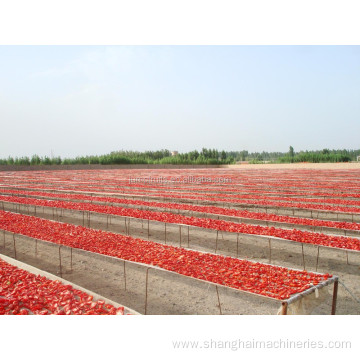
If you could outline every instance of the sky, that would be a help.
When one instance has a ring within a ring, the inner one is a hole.
[[[360,149],[360,46],[116,46],[4,46],[0,47],[0,158],[33,155],[71,157],[83,155],[97,155],[119,150],[149,150],[166,149],[184,152],[204,147],[222,150],[275,151],[287,152],[291,144],[296,151],[323,149]]]

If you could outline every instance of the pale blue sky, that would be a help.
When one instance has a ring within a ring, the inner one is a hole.
[[[0,118],[1,130],[0,157],[30,155],[59,155],[63,157],[106,153],[116,150],[152,150],[164,148],[183,151],[208,147],[228,150],[271,151],[287,151],[290,144],[297,150],[331,148],[360,148],[360,46],[113,46],[0,46]]]

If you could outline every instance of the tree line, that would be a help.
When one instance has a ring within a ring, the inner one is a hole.
[[[235,164],[236,162],[245,161],[252,163],[260,163],[267,162],[271,163],[320,162],[344,162],[355,161],[360,154],[360,150],[334,150],[326,149],[314,151],[302,151],[296,152],[291,145],[288,152],[250,152],[246,150],[236,151],[229,151],[203,148],[201,151],[195,150],[174,155],[169,150],[165,149],[154,151],[116,151],[103,155],[98,155],[80,156],[73,158],[65,158],[33,155],[32,157],[9,157],[6,159],[0,159],[0,165],[66,165],[89,164],[100,164],[104,165],[119,164],[168,164],[189,165],[193,164],[204,165]]]

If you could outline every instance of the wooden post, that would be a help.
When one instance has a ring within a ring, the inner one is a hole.
[[[332,306],[331,315],[335,315],[336,311],[337,294],[338,290],[338,279],[336,279],[334,283],[333,291],[333,295]]]
[[[281,310],[280,315],[287,315],[287,310],[288,306],[287,302],[282,302]]]
[[[218,287],[216,284],[216,289],[218,301],[219,311],[220,311],[220,315],[222,315],[222,311],[221,306],[219,295]]]

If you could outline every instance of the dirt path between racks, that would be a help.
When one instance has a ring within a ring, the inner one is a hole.
[[[131,308],[141,313],[145,313],[146,267],[130,264],[125,265],[126,281],[125,291],[124,262],[99,255],[73,251],[73,269],[70,268],[70,250],[62,247],[61,254],[63,278]],[[151,269],[148,274],[147,314],[220,314],[219,302],[215,285],[206,284],[197,280],[157,270]],[[188,237],[187,226],[182,226],[181,231],[181,246],[197,250],[217,253],[267,263],[269,262],[269,247],[267,239],[257,239],[251,236],[240,234],[238,243],[236,234],[220,233],[216,244],[216,231],[204,229],[190,228]],[[359,298],[360,254],[333,249],[320,248],[318,272],[338,275],[341,281]],[[270,299],[265,299],[218,286],[222,314],[276,314],[281,304]],[[21,236],[16,236],[16,253],[19,260],[59,276],[59,257],[58,246],[38,241],[37,254],[35,252],[35,241]],[[271,264],[299,269],[303,269],[301,244],[293,242],[271,241]],[[93,228],[126,234],[125,219],[113,216],[108,226],[106,215],[92,215],[90,225]],[[339,285],[337,308],[337,314],[360,314],[360,305]],[[130,236],[148,239],[147,221],[130,219]],[[317,246],[304,245],[305,268],[309,271],[315,271],[317,252]],[[61,215],[59,210],[54,220],[83,225],[83,213],[66,211]],[[150,222],[149,240],[165,243],[164,224]],[[167,224],[167,244],[180,247],[180,230],[178,225]],[[5,234],[5,249],[3,243],[3,235],[0,231],[0,253],[14,257],[13,239],[11,234]],[[326,301],[314,310],[313,314],[330,314],[332,285],[330,287]],[[52,219],[52,209],[46,209],[44,212],[37,210],[37,216]]]

